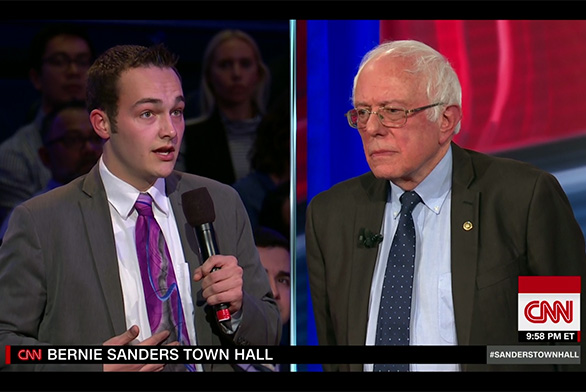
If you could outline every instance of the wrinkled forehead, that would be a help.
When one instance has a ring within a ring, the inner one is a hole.
[[[394,56],[390,54],[384,54],[373,58],[366,62],[361,68],[359,75],[366,72],[378,72],[382,74],[386,74],[401,77],[412,77],[417,75],[415,72],[415,59],[411,58],[401,57]]]
[[[383,104],[395,102],[399,103],[426,96],[426,92],[427,78],[421,73],[413,73],[413,60],[408,58],[389,56],[375,57],[363,65],[355,80],[354,99],[355,104],[366,102],[373,104]]]

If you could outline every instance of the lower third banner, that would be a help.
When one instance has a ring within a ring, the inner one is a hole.
[[[66,364],[114,363],[286,363],[303,364],[326,363],[469,363],[482,364],[486,363],[487,353],[487,346],[265,346],[227,347],[205,346],[6,346],[5,359],[6,364],[43,363]]]

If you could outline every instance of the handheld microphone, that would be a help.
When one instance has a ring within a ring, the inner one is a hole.
[[[201,254],[204,261],[211,256],[219,253],[213,226],[215,219],[215,212],[213,202],[207,188],[203,187],[188,191],[182,194],[182,205],[184,214],[188,222],[195,230],[200,247]],[[231,319],[227,304],[223,303],[218,305],[213,305],[218,321],[223,322]],[[214,267],[211,272],[218,270],[220,267]]]

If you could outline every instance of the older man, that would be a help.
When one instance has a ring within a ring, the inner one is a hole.
[[[360,134],[370,172],[345,181],[314,197],[308,206],[306,230],[307,262],[319,344],[329,345],[496,345],[519,344],[517,319],[518,277],[526,275],[585,276],[586,258],[584,237],[565,194],[553,176],[524,163],[496,158],[460,148],[451,139],[459,131],[461,116],[461,88],[456,74],[447,60],[439,53],[423,43],[408,40],[382,43],[364,56],[354,81],[353,98],[354,108],[347,113],[348,123]],[[510,366],[463,364],[398,364],[394,367],[365,364],[324,365],[325,370],[511,370],[557,370],[555,365]]]

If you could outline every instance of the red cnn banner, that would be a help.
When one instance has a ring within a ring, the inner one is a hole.
[[[41,361],[43,360],[43,348],[28,348],[20,349],[19,347],[15,347],[17,348],[16,353],[15,351],[18,362]],[[7,345],[5,348],[5,364],[11,364],[12,360],[11,355],[12,355],[11,346]]]
[[[525,341],[531,340],[552,341],[579,341],[580,321],[580,308],[581,278],[577,276],[520,276],[518,280],[518,328],[520,340]]]

